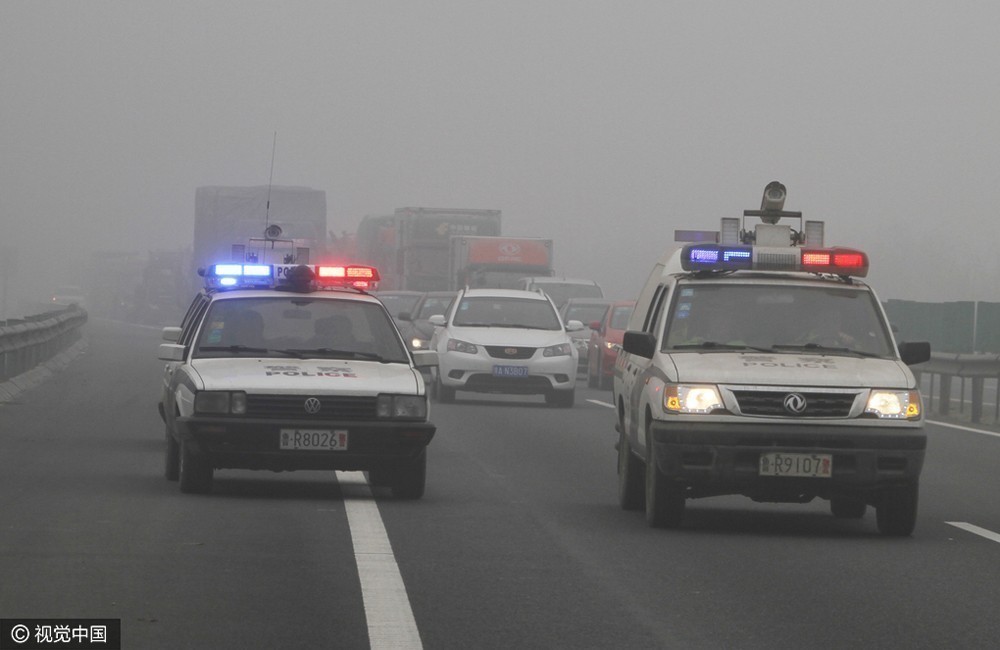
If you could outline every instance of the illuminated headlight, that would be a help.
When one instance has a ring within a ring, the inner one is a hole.
[[[664,388],[663,405],[666,411],[677,413],[689,413],[700,414],[709,413],[715,410],[724,408],[720,395],[716,387],[709,385],[671,385]]]
[[[200,414],[230,414],[241,415],[246,414],[247,406],[247,397],[245,392],[207,391],[196,393],[195,400],[195,413]]]
[[[415,395],[388,395],[384,394],[377,397],[376,406],[376,413],[379,418],[398,419],[415,419],[422,420],[427,418],[427,404],[425,396]]]
[[[478,354],[478,346],[474,344],[456,339],[449,339],[447,345],[447,351],[454,351],[471,354]]]
[[[921,416],[921,405],[919,393],[915,391],[895,391],[873,390],[870,394],[865,410],[866,414],[873,415],[879,418],[898,419],[915,419]]]
[[[424,339],[414,337],[411,341],[411,350],[422,350],[427,349],[429,341]]]
[[[605,341],[604,343],[604,347],[609,350],[615,349],[617,346],[617,344],[613,342],[609,341]]]
[[[572,354],[572,346],[568,343],[564,343],[544,348],[543,353],[544,357],[568,356]]]

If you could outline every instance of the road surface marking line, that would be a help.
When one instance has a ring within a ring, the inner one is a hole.
[[[980,536],[995,542],[1000,543],[1000,534],[991,531],[965,522],[944,522],[950,525]]]
[[[343,495],[361,587],[367,623],[370,647],[374,650],[387,648],[420,649],[422,644],[404,584],[376,503],[361,471],[337,471],[336,475]]]
[[[937,421],[927,420],[928,423],[945,427],[953,428],[970,432],[996,437],[1000,437],[1000,433],[996,432],[953,424]]]
[[[587,399],[586,401],[603,407],[610,408],[614,408],[613,404],[593,399]]]

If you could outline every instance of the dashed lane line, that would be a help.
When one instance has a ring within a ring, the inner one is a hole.
[[[422,649],[422,643],[405,587],[377,506],[363,473],[359,471],[337,471],[336,475],[343,495],[361,587],[370,645],[373,650],[392,649]]]
[[[926,420],[927,423],[950,428],[996,437],[1000,437],[1000,432],[996,432],[970,427],[959,425],[938,421]]]
[[[1000,543],[1000,534],[994,532],[965,522],[944,522],[950,525],[967,531],[995,542]]]
[[[586,401],[600,406],[613,409],[615,405],[600,400],[592,399],[587,399]]]

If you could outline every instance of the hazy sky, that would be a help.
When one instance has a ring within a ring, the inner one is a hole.
[[[616,296],[634,296],[676,229],[715,229],[719,218],[757,207],[765,183],[780,179],[789,189],[787,208],[827,222],[827,243],[864,247],[873,259],[870,279],[883,299],[1000,301],[1000,224],[1000,2],[790,2],[369,1],[198,2],[0,0],[0,247],[18,247],[23,265],[51,251],[64,259],[96,249],[189,248],[192,233],[195,188],[201,185],[265,185],[277,132],[274,183],[326,190],[331,230],[354,230],[362,216],[408,205],[502,209],[505,235],[553,237],[559,273],[595,278]]]

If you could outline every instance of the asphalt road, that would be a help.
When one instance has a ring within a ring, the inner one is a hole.
[[[124,648],[356,648],[415,644],[395,627],[405,613],[426,648],[862,648],[995,648],[1000,635],[1000,512],[995,495],[1000,494],[1000,437],[929,424],[930,447],[923,477],[919,521],[913,538],[891,539],[878,536],[872,511],[858,522],[832,518],[825,502],[797,505],[756,504],[740,497],[693,500],[680,530],[649,530],[641,514],[617,507],[613,418],[606,394],[579,385],[574,409],[547,408],[540,398],[475,397],[461,392],[457,404],[432,406],[438,433],[429,450],[427,493],[419,502],[396,501],[379,488],[372,494],[355,474],[217,471],[213,495],[183,495],[162,477],[164,428],[155,408],[162,364],[155,359],[158,330],[105,321],[88,323],[89,350],[57,376],[0,408],[0,618],[121,618]],[[373,563],[398,569],[404,589],[370,570]],[[373,531],[358,532],[365,521],[383,531],[389,543],[379,546]]]

